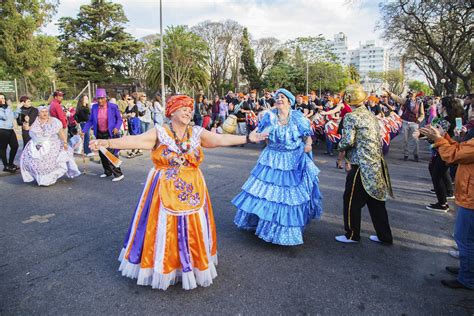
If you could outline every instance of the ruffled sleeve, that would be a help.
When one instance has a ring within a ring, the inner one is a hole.
[[[264,131],[267,132],[271,132],[271,130],[276,123],[277,117],[276,119],[276,114],[272,111],[267,111],[259,121],[258,128],[257,132],[258,131],[260,133]]]
[[[300,136],[304,137],[313,135],[310,122],[308,118],[304,117],[303,113],[299,111],[293,109],[292,114],[297,125]]]

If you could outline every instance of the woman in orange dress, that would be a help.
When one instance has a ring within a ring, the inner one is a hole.
[[[114,139],[91,141],[91,148],[97,150],[100,146],[116,149],[150,149],[154,166],[149,174],[126,236],[119,258],[122,275],[132,278],[137,278],[138,285],[150,285],[154,288],[165,290],[171,285],[181,280],[184,289],[192,289],[199,285],[208,287],[216,276],[217,254],[216,231],[211,203],[203,175],[199,167],[204,157],[201,146],[209,148],[244,144],[250,141],[257,142],[266,139],[267,134],[252,133],[247,136],[223,135],[212,133],[199,126],[189,126],[192,117],[194,104],[193,99],[186,95],[172,96],[166,104],[166,116],[171,119],[170,125],[165,127],[158,125],[144,134]]]

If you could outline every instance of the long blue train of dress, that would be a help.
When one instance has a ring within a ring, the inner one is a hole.
[[[310,154],[304,152],[304,137],[309,137],[312,133],[309,120],[304,117],[300,111],[291,110],[288,124],[280,126],[277,116],[277,110],[269,110],[260,120],[258,128],[259,132],[265,131],[269,133],[268,144],[262,152],[248,179],[242,187],[242,191],[231,201],[237,207],[237,211],[234,222],[240,229],[254,231],[257,236],[270,243],[289,246],[303,244],[303,232],[305,225],[315,218],[319,219],[322,213],[322,197],[319,190],[318,169],[314,163]]]

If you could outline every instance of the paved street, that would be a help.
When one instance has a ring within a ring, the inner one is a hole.
[[[446,253],[454,243],[451,237],[455,212],[443,214],[425,210],[424,205],[434,202],[435,196],[427,192],[431,187],[427,167],[429,154],[426,145],[419,163],[402,161],[399,136],[387,157],[396,198],[388,202],[389,215],[394,235],[394,246],[383,246],[367,240],[373,229],[367,210],[363,210],[362,239],[360,244],[346,245],[334,242],[334,235],[342,233],[342,197],[345,173],[335,168],[335,158],[322,155],[322,145],[316,149],[315,161],[321,170],[320,177],[321,189],[324,195],[324,214],[321,221],[312,223],[305,232],[305,244],[297,247],[284,247],[267,244],[250,233],[237,230],[233,223],[234,209],[230,201],[239,191],[259,155],[261,145],[255,145],[207,150],[203,167],[215,211],[219,248],[218,276],[211,287],[184,291],[179,284],[166,291],[162,291],[136,285],[136,281],[120,276],[117,259],[131,216],[151,164],[148,155],[130,160],[124,159],[125,180],[115,183],[98,177],[102,170],[100,164],[89,162],[88,171],[97,175],[84,175],[75,179],[62,179],[51,188],[22,183],[20,175],[0,176],[0,241],[2,257],[0,264],[0,315],[67,314],[302,314],[445,315],[472,315],[474,311],[474,292],[446,289],[439,280],[452,277],[444,271],[444,266],[458,263]]]

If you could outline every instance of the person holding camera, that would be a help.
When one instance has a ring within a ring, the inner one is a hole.
[[[32,106],[30,98],[26,96],[22,96],[20,99],[19,108],[19,115],[17,119],[17,124],[22,127],[22,132],[23,148],[25,148],[27,144],[31,139],[29,133],[30,127],[35,121],[38,116],[38,109]]]

